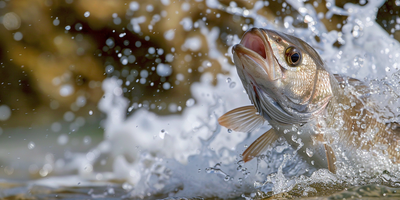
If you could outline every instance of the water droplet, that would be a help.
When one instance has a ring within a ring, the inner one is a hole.
[[[291,130],[287,129],[286,129],[282,132],[285,134],[286,134]]]
[[[242,168],[241,172],[242,170],[242,173],[245,173],[247,170],[247,168]]]
[[[157,66],[156,72],[159,76],[163,77],[167,77],[167,76],[171,75],[172,71],[172,67],[170,65],[162,63],[159,63]]]
[[[90,12],[88,11],[87,10],[84,14],[84,17],[89,17],[90,16]]]
[[[155,53],[155,48],[154,47],[151,47],[148,49],[148,53],[153,54]]]
[[[2,15],[2,22],[5,28],[10,31],[15,30],[19,28],[21,24],[21,20],[19,16],[16,13],[12,12],[8,12],[10,13],[6,13],[3,17]]]
[[[83,27],[81,23],[77,23],[76,25],[75,23],[75,30],[80,31],[84,28]]]
[[[64,113],[64,117],[63,117],[65,121],[71,122],[70,121],[74,120],[75,116],[76,115],[72,112],[70,111],[66,111],[68,112]]]
[[[231,82],[229,85],[230,88],[234,88],[236,86],[236,82]]]
[[[313,23],[314,21],[314,19],[309,15],[305,15],[304,20],[305,23]]]
[[[231,82],[231,78],[228,77],[226,80],[227,83],[230,83]]]
[[[313,151],[311,149],[307,148],[306,149],[306,154],[310,157],[314,156],[313,155]]]
[[[296,135],[292,135],[291,137],[292,141],[297,142],[297,136]]]
[[[172,87],[171,86],[169,82],[165,82],[164,84],[163,82],[163,88],[164,90],[168,90]]]
[[[356,56],[355,56],[353,61],[353,65],[357,67],[363,67],[364,62],[364,58],[359,55],[358,55]]]
[[[31,141],[30,143],[29,141],[28,148],[29,149],[33,149],[35,147],[35,143]]]
[[[107,193],[112,195],[115,194],[114,188],[108,188],[107,191]]]
[[[131,3],[130,1],[129,8],[129,9],[133,11],[137,11],[138,10],[140,6],[139,3],[135,2],[137,1],[132,1]]]
[[[69,137],[67,135],[63,134],[59,136],[57,141],[59,145],[66,145],[64,144],[68,143]]]
[[[91,142],[91,137],[89,136],[85,136],[83,139],[83,141],[85,145],[89,145]]]
[[[58,122],[54,122],[51,126],[51,130],[54,132],[58,132],[62,129],[62,125]]]
[[[54,26],[58,26],[60,22],[60,21],[57,17],[54,21],[53,19],[53,24]]]
[[[166,133],[167,134],[169,133],[164,129],[162,129],[159,134],[159,137],[162,139],[164,139]]]
[[[226,175],[224,179],[224,181],[230,181],[231,179],[232,178],[228,175]]]
[[[188,99],[186,102],[186,106],[189,107],[193,106],[195,104],[195,100],[192,98]]]
[[[363,30],[361,26],[357,25],[356,25],[353,27],[352,34],[354,38],[358,38],[362,36],[363,32]]]
[[[244,176],[244,178],[246,178],[252,173],[249,172],[247,172],[243,174]]]
[[[230,133],[233,131],[231,129],[227,129],[227,132]]]
[[[6,105],[1,105],[0,108],[0,121],[3,121],[8,120],[11,115],[11,109]]]
[[[60,87],[59,94],[64,97],[71,95],[74,91],[74,87],[73,86],[69,84],[64,84],[66,85],[63,85]]]
[[[244,163],[244,161],[242,160],[240,160],[236,163],[239,165],[243,165]]]
[[[91,110],[89,110],[89,115],[93,115],[93,111]]]
[[[14,33],[14,37],[13,35],[14,40],[18,41],[22,40],[23,36],[24,35],[20,32],[18,32]]]

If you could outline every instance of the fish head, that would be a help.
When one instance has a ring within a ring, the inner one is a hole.
[[[272,30],[253,28],[245,33],[240,43],[233,47],[233,58],[240,78],[248,94],[250,99],[260,113],[269,118],[284,123],[297,123],[306,122],[311,118],[319,113],[326,105],[332,96],[332,92],[330,84],[331,75],[325,70],[323,61],[318,54],[312,47],[302,40],[296,37]]]

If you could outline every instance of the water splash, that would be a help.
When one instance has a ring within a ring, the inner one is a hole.
[[[246,193],[245,198],[282,193],[290,193],[304,196],[321,194],[321,188],[327,188],[334,191],[342,187],[336,185],[379,183],[396,184],[400,181],[391,173],[378,178],[374,175],[359,176],[369,169],[359,169],[355,167],[344,166],[337,176],[323,169],[318,170],[305,163],[285,141],[278,141],[265,154],[248,163],[243,163],[240,156],[244,149],[261,133],[270,127],[264,127],[251,134],[234,132],[218,125],[217,118],[228,110],[250,103],[241,85],[235,69],[224,57],[225,52],[220,52],[215,44],[220,31],[217,27],[209,28],[201,20],[196,22],[206,39],[209,58],[217,60],[228,75],[218,74],[216,86],[212,84],[212,75],[206,73],[202,75],[200,82],[192,84],[191,88],[193,99],[188,100],[182,115],[158,116],[144,109],[139,109],[132,115],[127,118],[126,113],[130,107],[128,99],[124,98],[121,87],[123,82],[114,77],[106,79],[103,83],[104,96],[99,104],[99,109],[107,115],[102,125],[104,129],[104,140],[96,147],[85,153],[76,153],[65,160],[66,164],[54,170],[78,171],[79,176],[72,181],[84,184],[82,180],[99,181],[119,180],[127,193],[125,197],[144,198],[151,195],[192,197],[199,195],[206,197],[237,197]],[[313,7],[300,1],[286,1],[299,12],[308,28],[296,28],[293,24],[294,18],[286,17],[282,26],[277,26],[258,13],[265,3],[260,1],[255,3],[253,9],[245,9],[232,5],[226,6],[214,0],[207,0],[206,5],[230,14],[239,15],[253,19],[255,23],[242,28],[260,27],[277,29],[298,36],[317,48],[330,71],[367,81],[373,90],[372,96],[381,103],[385,119],[392,122],[400,120],[397,109],[399,107],[398,96],[400,89],[397,82],[399,57],[399,43],[393,39],[375,22],[376,10],[384,1],[369,1],[367,5],[361,6],[348,3],[342,8],[334,6],[334,1],[327,1],[329,11],[326,15],[327,19],[334,14],[348,16],[347,24],[343,26],[342,32],[327,31]],[[160,76],[165,76],[171,73],[170,65],[159,64],[156,69]],[[139,24],[144,22],[142,18],[132,19],[133,31],[140,32]],[[229,42],[232,45],[239,42],[239,35],[232,35]],[[105,172],[97,171],[95,166],[110,164]],[[172,40],[175,36],[173,30],[164,33],[164,37]],[[192,23],[185,20],[184,25],[188,30]],[[332,46],[337,40],[341,45],[338,49]],[[34,184],[47,184],[51,181],[38,181]],[[130,3],[130,9],[137,9],[137,4]],[[142,71],[139,76],[147,78],[146,71]],[[111,66],[105,70],[110,73],[115,70]],[[376,165],[375,171],[384,170]],[[198,45],[198,40],[192,37],[193,41]],[[312,157],[313,151],[306,152]],[[232,55],[230,49],[226,55]],[[316,40],[314,36],[318,36],[320,40]]]

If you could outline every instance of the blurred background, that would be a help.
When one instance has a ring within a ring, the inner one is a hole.
[[[104,97],[103,80],[109,77],[116,77],[123,91],[115,90],[115,96],[124,95],[129,101],[125,116],[130,116],[138,110],[144,108],[159,115],[181,114],[184,109],[196,103],[189,87],[200,79],[201,74],[210,73],[213,77],[213,84],[217,83],[217,74],[229,74],[228,70],[219,64],[221,60],[231,62],[229,49],[255,22],[249,14],[256,3],[261,1],[251,0],[230,1],[226,0],[40,0],[0,0],[0,197],[20,197],[23,192],[29,197],[36,194],[34,188],[25,189],[19,185],[29,179],[50,178],[54,175],[96,175],[96,180],[107,179],[107,172],[115,172],[114,177],[137,178],[137,174],[131,173],[130,168],[143,172],[140,164],[136,165],[132,160],[137,157],[127,157],[126,167],[119,161],[120,155],[140,152],[142,157],[147,156],[145,148],[133,147],[130,141],[142,136],[143,132],[124,127],[133,131],[114,130],[120,140],[115,140],[112,147],[132,147],[120,151],[103,150],[95,160],[93,148],[102,149],[101,142],[108,139],[104,124],[106,116],[115,117],[98,109],[98,102]],[[347,15],[341,11],[351,12],[351,9],[341,9],[348,3],[364,6],[368,5],[369,0],[301,0],[314,8],[317,16],[328,31],[337,30],[336,48],[344,44],[341,38],[342,27],[348,22]],[[263,7],[257,11],[276,27],[285,27],[285,19],[291,18],[295,28],[307,28],[310,21],[296,8],[290,7],[298,0],[267,0],[262,2]],[[380,7],[375,20],[390,36],[400,42],[400,0],[388,0]],[[357,39],[363,32],[363,24],[355,19],[349,19],[352,29],[352,36]],[[123,184],[114,189],[124,195],[132,189],[122,180],[114,180],[111,175],[112,181]],[[222,56],[209,55],[210,45],[214,46]],[[76,193],[91,194],[92,187],[85,190],[76,189]],[[218,37],[215,44],[208,43],[207,37]],[[69,180],[73,188],[82,180]],[[162,135],[162,141],[168,131],[156,128]],[[37,193],[49,193],[47,189],[39,188]],[[209,30],[208,34],[201,33],[204,26]],[[240,82],[226,82],[234,87]],[[206,171],[195,166],[197,173]],[[143,166],[151,166],[146,159]],[[51,187],[57,181],[49,181]],[[67,189],[64,194],[74,193]],[[83,152],[80,158],[76,152]],[[153,140],[158,136],[150,135]],[[85,165],[89,161],[94,165]],[[125,171],[130,177],[119,171]]]
[[[215,76],[220,73],[229,73],[222,68],[217,60],[208,54],[209,49],[205,34],[200,33],[200,22],[209,28],[218,27],[219,31],[216,46],[219,51],[225,53],[224,59],[231,62],[228,50],[236,36],[241,37],[246,30],[252,27],[253,19],[245,17],[245,10],[253,8],[255,1],[219,1],[222,5],[214,9],[206,5],[213,0],[155,0],[137,1],[115,0],[0,0],[0,136],[3,148],[8,150],[0,153],[0,176],[25,176],[20,173],[15,173],[24,163],[37,162],[42,164],[29,166],[29,174],[33,177],[45,177],[50,171],[41,162],[54,164],[52,145],[43,151],[37,151],[37,158],[32,161],[21,159],[13,148],[17,146],[10,139],[21,142],[24,146],[24,151],[35,148],[33,140],[38,132],[44,132],[36,142],[51,137],[62,146],[69,141],[65,133],[78,132],[80,142],[73,142],[69,148],[83,147],[89,149],[83,145],[99,143],[103,136],[101,121],[105,116],[97,107],[99,100],[103,97],[102,82],[106,77],[117,77],[120,81],[123,95],[130,101],[125,115],[131,115],[137,108],[145,108],[159,115],[178,114],[188,105],[193,104],[190,89],[191,84],[199,80],[201,73],[209,72]],[[294,27],[307,27],[303,17],[285,1],[279,0],[263,1],[264,7],[257,12],[278,26],[284,26],[284,18],[291,15]],[[337,13],[330,13],[328,7],[335,6],[339,8],[350,2],[362,6],[368,4],[367,0],[335,1],[313,0],[304,2],[313,6],[327,29],[340,31],[348,18]],[[396,40],[400,41],[400,0],[388,0],[379,9],[376,21]],[[353,28],[353,37],[362,34],[362,26]],[[85,130],[84,135],[78,130],[88,126],[95,127],[97,131]],[[334,45],[340,46],[342,41],[338,40]],[[239,7],[241,14],[234,14]],[[64,152],[59,152],[62,158]],[[89,132],[93,137],[88,137]]]
[[[124,94],[130,101],[131,108],[127,112],[127,116],[140,106],[160,114],[178,113],[186,106],[186,102],[190,97],[189,85],[199,80],[199,75],[205,72],[224,73],[218,63],[207,55],[208,49],[204,36],[198,29],[198,20],[202,21],[209,27],[219,27],[220,31],[217,48],[226,53],[235,34],[240,37],[252,24],[252,19],[230,14],[222,11],[236,5],[240,8],[252,8],[255,1],[220,1],[225,7],[217,10],[208,8],[205,1],[164,0],[131,1],[121,0],[1,0],[0,5],[0,125],[2,129],[13,127],[30,127],[47,125],[59,120],[73,123],[79,117],[83,117],[85,122],[98,123],[102,116],[96,109],[97,103],[103,94],[101,83],[106,77],[115,76],[122,80]],[[295,26],[307,26],[291,6],[280,0],[265,1],[264,6],[259,12],[279,26],[283,24],[283,19],[287,16],[294,16]],[[379,10],[376,21],[396,39],[400,39],[399,0],[389,0]],[[314,6],[318,14],[324,16],[333,2],[338,8],[349,2],[365,5],[368,0],[336,1],[315,0],[305,2]],[[346,16],[334,15],[329,19],[321,19],[328,30],[339,30],[346,21]]]

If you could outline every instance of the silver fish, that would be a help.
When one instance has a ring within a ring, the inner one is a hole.
[[[261,126],[266,120],[273,127],[263,134],[247,148],[243,154],[243,160],[246,162],[257,156],[266,150],[268,146],[280,137],[284,137],[293,148],[297,149],[297,153],[310,163],[319,168],[326,168],[335,174],[337,165],[335,165],[339,150],[347,149],[346,159],[357,160],[356,150],[369,151],[386,156],[394,163],[400,162],[400,152],[395,150],[400,147],[400,136],[399,131],[387,128],[387,125],[377,118],[368,99],[369,90],[363,83],[355,79],[329,73],[325,68],[325,64],[315,50],[304,41],[296,37],[272,30],[253,28],[245,33],[240,43],[233,47],[233,56],[239,77],[253,105],[241,107],[228,112],[222,116],[218,120],[221,125],[233,130],[243,132],[250,132]]]

